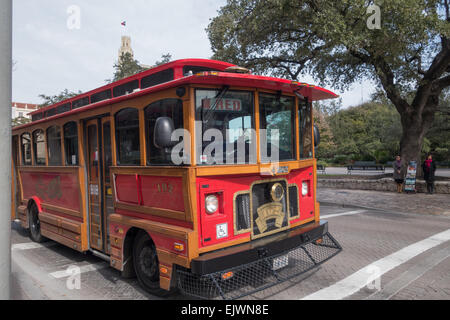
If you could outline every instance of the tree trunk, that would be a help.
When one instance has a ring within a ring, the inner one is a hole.
[[[428,105],[423,109],[424,111],[420,115],[415,112],[401,114],[401,119],[403,132],[400,144],[400,153],[405,165],[405,174],[406,172],[406,167],[410,161],[416,161],[417,165],[417,177],[423,177],[423,174],[421,164],[421,160],[423,141],[425,136],[432,125],[434,120],[434,105]]]
[[[418,177],[422,176],[421,163],[421,153],[423,142],[423,138],[424,133],[423,127],[407,126],[405,127],[403,124],[403,135],[400,144],[400,155],[404,162],[403,174],[405,175],[407,167],[410,161],[416,161],[417,165],[417,175]]]

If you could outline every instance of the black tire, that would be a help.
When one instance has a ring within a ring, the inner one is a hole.
[[[35,203],[32,203],[29,210],[29,223],[30,237],[34,242],[41,243],[46,241],[47,239],[46,238],[42,236],[40,226],[39,213],[37,207]]]
[[[134,240],[133,249],[133,260],[135,272],[138,280],[140,284],[145,290],[151,294],[162,297],[172,294],[175,290],[167,291],[161,288],[160,287],[160,282],[159,263],[156,248],[150,237],[146,232],[140,231]]]

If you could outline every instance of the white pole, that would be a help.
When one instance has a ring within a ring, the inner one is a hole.
[[[12,103],[11,104],[12,93],[12,0],[0,0],[0,111],[0,209],[1,207],[0,216],[0,300],[6,300],[10,299],[11,250],[10,236],[11,232],[11,147],[11,123]]]

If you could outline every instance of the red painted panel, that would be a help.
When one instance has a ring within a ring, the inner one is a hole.
[[[234,235],[234,221],[233,202],[235,193],[242,191],[250,191],[250,187],[253,182],[271,179],[271,177],[265,177],[257,175],[245,176],[219,176],[213,177],[197,178],[197,184],[199,192],[198,203],[198,221],[200,222],[199,247],[208,246],[233,240],[249,235],[249,233],[241,235]],[[287,179],[289,184],[297,184],[299,191],[299,198],[300,218],[290,222],[292,223],[305,220],[314,217],[314,193],[313,167],[292,171],[286,176],[272,177],[274,178]],[[218,195],[219,201],[219,210],[211,216],[207,214],[205,208],[205,199],[209,194],[214,194]],[[216,225],[228,223],[228,238],[217,239],[216,230]],[[310,185],[310,193],[306,196],[302,196],[302,182],[305,181]]]
[[[180,211],[185,212],[184,202],[182,177],[171,177],[149,176],[140,176],[140,179],[142,188],[143,206]]]
[[[135,204],[139,204],[138,187],[137,175],[121,175],[115,175],[115,185],[118,201],[125,203]]]
[[[78,182],[77,173],[53,173],[21,172],[23,192],[23,197],[26,199],[30,199],[35,196],[43,203],[52,205],[77,211],[80,211],[80,188]]]
[[[298,185],[299,191],[299,201],[300,217],[301,218],[291,222],[296,222],[308,219],[313,218],[315,213],[314,198],[314,188],[313,169],[311,166],[310,168],[302,169],[291,173],[289,183],[294,183]],[[308,185],[309,193],[305,196],[302,195],[302,185],[305,181]]]

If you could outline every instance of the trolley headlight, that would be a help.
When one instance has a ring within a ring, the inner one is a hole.
[[[302,194],[303,196],[307,196],[309,193],[309,183],[306,181],[302,183]]]
[[[213,214],[218,211],[219,201],[216,195],[210,195],[206,197],[205,202],[205,207],[208,214]]]
[[[273,185],[271,189],[271,196],[273,201],[278,202],[282,200],[284,196],[284,190],[281,184],[279,183],[277,183]]]

